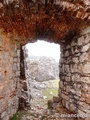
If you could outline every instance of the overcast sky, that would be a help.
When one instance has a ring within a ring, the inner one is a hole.
[[[45,56],[50,57],[48,56],[55,58],[56,61],[59,61],[60,55],[60,45],[56,44],[43,41],[38,40],[37,42],[33,43],[29,43],[26,45],[28,49],[28,53],[30,57],[30,55],[39,56]]]

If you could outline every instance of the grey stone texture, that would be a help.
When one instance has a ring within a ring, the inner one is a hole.
[[[69,41],[71,42],[66,41],[61,43],[61,57],[59,67],[60,67],[60,71],[59,75],[60,79],[59,88],[59,92],[58,92],[60,100],[65,107],[69,110],[75,113],[84,114],[90,114],[90,33],[85,33],[78,37],[71,40]],[[19,97],[22,96],[28,101],[31,99],[30,96],[30,94],[27,95],[27,93],[30,89],[26,86],[27,81],[22,81],[24,80],[20,79],[20,46],[19,41],[16,40],[8,35],[2,34],[0,32],[0,119],[3,120],[9,120],[9,117],[16,113],[19,103]],[[34,67],[34,71],[36,68],[37,67]],[[88,118],[85,120],[89,120]],[[47,72],[47,67],[46,70]],[[21,86],[20,84],[21,82]],[[24,84],[24,88],[23,86]]]
[[[19,81],[18,83],[20,75],[19,73],[20,71],[19,66],[16,66],[21,63],[19,63],[19,59],[20,59],[17,53],[17,52],[19,49],[17,45],[17,42],[13,42],[13,41],[9,36],[1,35],[0,36],[0,118],[1,116],[0,120],[9,120],[9,117],[16,113],[16,112],[18,108],[19,100],[18,102],[19,98],[18,100],[19,92]],[[17,74],[18,71],[18,76]]]
[[[59,96],[62,100],[61,101],[64,106],[69,110],[78,114],[90,114],[90,34],[88,33],[89,34],[85,34],[78,37],[80,38],[76,38],[70,41],[71,42],[66,42],[62,44],[61,45],[61,49],[62,53],[60,63],[60,75],[59,92]]]
[[[59,63],[55,61],[55,59],[51,57],[49,58],[50,57],[40,56],[42,57],[36,56],[30,56],[26,62],[27,66],[28,66],[26,71],[27,73],[25,74],[28,74],[31,80],[35,80],[40,82],[41,81],[45,81],[59,79],[59,64],[58,66]]]

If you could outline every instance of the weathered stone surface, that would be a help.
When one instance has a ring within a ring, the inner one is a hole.
[[[9,36],[3,36],[3,34],[0,38],[0,48],[2,45],[2,52],[0,52],[0,106],[1,120],[9,120],[9,117],[16,113],[16,112],[18,108],[18,90],[19,92],[18,85],[19,82],[18,81],[20,74],[18,69],[17,68],[17,64],[15,63],[19,62],[17,60],[19,56],[16,56],[15,52],[14,51],[16,51],[15,42],[14,44],[12,40],[11,42]],[[14,70],[18,72],[17,73],[15,72],[14,71]],[[13,47],[13,51],[12,50]],[[13,64],[14,63],[16,64]]]
[[[82,37],[78,38],[77,43],[79,46],[83,45],[84,37],[83,35]]]
[[[81,54],[80,57],[80,62],[84,62],[89,60],[90,59],[90,55],[86,52],[85,52]]]
[[[64,40],[61,44],[61,52],[62,52],[61,57],[61,61],[60,68],[61,66],[60,73],[60,80],[59,97],[62,102],[63,105],[67,107],[67,109],[71,110],[79,114],[90,113],[90,64],[90,39],[90,34],[86,34],[88,33],[90,32],[90,28],[85,32],[85,30],[83,35],[83,31],[80,38],[76,37],[73,39],[74,35],[71,39],[71,30],[70,33],[70,38],[67,37],[68,40]],[[28,90],[26,84],[21,84],[23,80],[20,81],[20,62],[20,50],[19,46],[20,42],[24,45],[29,40],[17,40],[12,37],[12,35],[1,33],[0,40],[0,111],[1,115],[0,116],[2,120],[8,120],[10,116],[12,116],[17,110],[18,109],[19,97],[24,98],[29,101],[31,98],[30,93],[27,97],[27,91],[31,91],[29,87]],[[43,73],[37,71],[37,63],[35,61],[33,65],[34,67],[32,72],[33,76],[31,80],[40,79],[44,77]],[[38,67],[43,71],[45,65],[46,70],[44,72],[49,74],[50,78],[48,79],[54,78],[55,80],[55,70],[53,73],[53,70],[49,72],[49,70],[53,65],[50,66],[50,64],[45,64],[43,67],[43,62],[40,67],[39,65]],[[32,84],[33,87],[41,90],[41,89],[45,87],[45,85],[41,85],[37,83],[36,84]],[[34,95],[37,95],[37,94],[38,93],[33,91]],[[26,102],[22,100],[21,103],[25,103],[26,105]],[[38,100],[40,98],[40,94],[38,94]],[[30,88],[31,83],[30,85],[29,79],[28,82]],[[75,111],[75,106],[77,106],[76,110],[78,111]],[[59,25],[55,25],[56,28]],[[39,73],[39,76],[37,76],[37,73]],[[66,35],[66,28],[65,30],[64,29]],[[21,85],[19,85],[19,80],[20,82]],[[20,25],[19,23],[19,27],[21,28]],[[43,58],[44,62],[45,58]],[[29,77],[29,73],[27,76]],[[46,96],[43,97],[46,98]],[[50,20],[51,22],[51,17]],[[6,21],[8,24],[7,20]],[[60,42],[59,40],[58,43]],[[23,65],[22,63],[21,66]],[[46,76],[45,79],[46,81]]]
[[[68,57],[69,56],[69,52],[67,50],[65,53],[65,57]]]
[[[29,75],[32,80],[40,81],[44,81],[49,80],[58,79],[59,73],[59,69],[58,64],[53,58],[49,58],[42,56],[44,57],[37,57],[31,56],[27,62],[29,71],[30,71],[29,74]]]
[[[81,118],[86,118],[87,117],[86,113],[81,110],[78,110],[78,113]]]
[[[79,62],[78,57],[74,57],[73,60],[74,63],[78,63]]]
[[[76,112],[77,107],[73,104],[70,104],[70,107],[71,111]]]
[[[81,77],[80,80],[83,84],[84,83],[90,84],[90,78],[88,77]]]
[[[81,53],[82,52],[86,52],[90,47],[90,43],[86,45],[82,47]]]
[[[69,96],[68,96],[64,94],[62,94],[62,98],[68,101],[69,100]]]
[[[86,73],[90,73],[90,64],[88,63],[89,64],[85,64],[82,69],[83,72]]]
[[[70,86],[67,86],[65,87],[68,94],[70,91]]]
[[[77,38],[73,39],[76,41],[71,40],[73,41],[66,44],[65,43],[65,47],[63,47],[64,45],[60,48],[63,49],[60,51],[65,51],[62,54],[61,58],[61,62],[60,81],[60,86],[59,95],[62,101],[62,104],[68,108],[66,109],[72,110],[70,111],[76,112],[76,108],[77,109],[79,114],[83,114],[88,113],[90,112],[90,86],[90,56],[89,52],[90,46],[90,36],[89,34],[85,34],[83,35],[76,39]],[[70,101],[70,104],[66,102]],[[71,47],[70,45],[71,44]],[[68,47],[69,46],[69,49]]]
[[[55,96],[53,96],[53,100],[55,103],[59,103],[60,102],[60,98]]]

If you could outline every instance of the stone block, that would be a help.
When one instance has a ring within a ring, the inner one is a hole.
[[[20,63],[20,58],[18,56],[18,63]]]
[[[70,91],[70,86],[65,86],[67,93],[71,92]]]
[[[63,88],[64,86],[64,84],[61,80],[60,82],[60,88]]]
[[[85,97],[84,99],[81,95],[80,100],[81,102],[85,102]]]
[[[90,94],[88,94],[86,98],[85,97],[86,103],[90,104]]]
[[[17,64],[15,62],[13,65],[13,70],[16,71],[17,71]]]
[[[0,60],[2,60],[2,56],[3,52],[0,51]]]
[[[70,92],[77,96],[81,96],[81,91],[73,90],[75,89],[70,89]]]
[[[90,73],[90,63],[85,64],[82,68],[82,72],[85,73]]]
[[[8,60],[9,56],[9,53],[8,52],[4,52],[2,56],[3,56],[3,60]]]
[[[71,78],[70,80],[70,77],[65,77],[65,80],[68,82],[70,82]]]
[[[79,61],[78,57],[73,57],[72,61],[75,63],[78,63]]]
[[[71,49],[71,54],[73,55],[75,53],[74,48],[73,46]]]
[[[75,110],[75,113],[77,108],[76,105],[72,103],[71,105],[70,103],[70,110],[74,112]]]
[[[79,62],[84,62],[89,60],[90,59],[89,56],[90,58],[89,53],[85,52],[86,53],[82,53],[79,58],[81,58],[79,60],[81,61]]]
[[[0,80],[0,81],[4,80],[4,77],[1,73]]]
[[[53,100],[55,103],[59,103],[60,102],[60,98],[55,96],[53,96]]]
[[[76,53],[74,54],[78,54],[80,52],[78,48],[76,47],[74,52]]]
[[[3,118],[1,119],[3,120],[9,120],[9,118],[8,114]]]
[[[17,56],[20,57],[20,50],[17,50]]]
[[[68,57],[69,55],[69,51],[66,51],[65,53],[65,57]]]
[[[2,67],[2,60],[0,60],[0,67]]]
[[[0,67],[0,72],[2,72],[2,67]]]
[[[16,77],[20,76],[20,71],[16,71]]]
[[[71,79],[73,82],[81,80],[80,79],[80,75],[76,73],[77,74],[73,74],[71,77]]]
[[[76,64],[70,64],[70,72],[72,73],[76,73],[80,70],[78,70],[78,65]]]
[[[84,40],[85,44],[86,44],[90,42],[90,36],[88,35],[85,36],[85,42]]]
[[[1,119],[2,118],[7,114],[5,110],[1,115]]]
[[[66,100],[64,99],[62,99],[62,105],[65,106],[66,106]]]
[[[59,87],[58,94],[60,97],[62,93],[62,91]]]
[[[65,105],[68,110],[70,109],[70,103],[66,101],[66,105]]]
[[[69,96],[66,95],[62,93],[61,96],[62,98],[68,101],[69,100]]]
[[[82,92],[88,92],[89,88],[89,86],[88,85],[84,83],[84,85],[83,83],[81,88]]]
[[[71,47],[72,46],[68,45],[67,44],[66,49],[70,49]]]
[[[74,103],[74,98],[72,98],[71,94],[70,96],[70,103]]]
[[[13,57],[10,57],[10,62],[12,65],[13,61]]]
[[[74,39],[71,43],[71,46],[75,46],[77,44]]]
[[[83,36],[79,38],[78,39],[77,44],[80,46],[84,45],[83,44],[84,39],[85,41],[84,36]]]
[[[68,74],[70,71],[69,65],[65,65],[65,70]]]
[[[25,82],[23,82],[22,87],[23,90],[26,91],[27,91],[27,83]]]
[[[89,47],[90,49],[90,43],[86,45],[81,48],[81,52],[85,52],[88,51]]]
[[[86,102],[84,102],[78,101],[79,108],[81,106],[83,111],[86,111],[90,109],[89,103],[88,105]]]
[[[15,58],[14,57],[13,62],[17,63],[19,61],[17,60],[19,59]]]
[[[78,110],[78,114],[80,117],[81,118],[86,118],[87,116],[85,112],[81,110]]]
[[[48,106],[49,110],[51,108],[53,108],[53,101],[54,103],[53,99],[49,99],[51,100],[48,100]]]
[[[0,45],[2,48],[3,44],[3,39],[0,35]]]
[[[90,78],[88,77],[81,77],[79,81],[83,83],[85,83],[90,84]]]

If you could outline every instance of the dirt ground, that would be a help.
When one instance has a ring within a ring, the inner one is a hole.
[[[61,105],[60,104],[56,104],[55,108],[53,109],[48,109],[47,107],[47,109],[43,107],[39,107],[23,110],[25,111],[18,112],[17,117],[18,118],[14,120],[84,120],[83,119],[72,117],[67,116],[69,117],[66,116],[70,114],[71,114],[68,110]],[[11,119],[13,120],[15,119]]]

